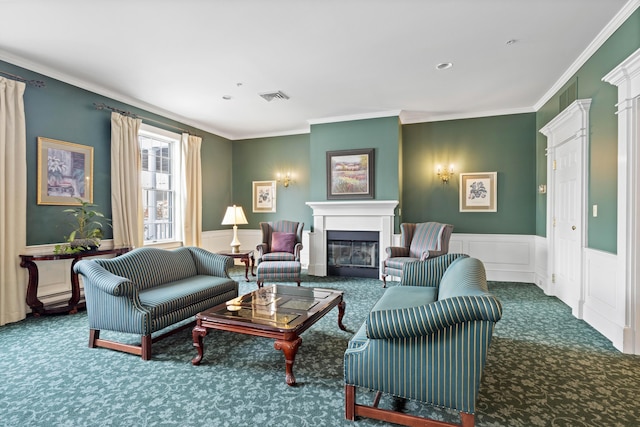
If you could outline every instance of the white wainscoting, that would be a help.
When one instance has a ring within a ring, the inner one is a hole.
[[[535,236],[527,235],[481,234],[474,234],[452,233],[449,250],[450,253],[464,253],[479,259],[484,263],[487,274],[487,279],[493,281],[505,281],[535,283],[536,249]]]
[[[584,291],[583,319],[590,325],[612,341],[613,345],[619,350],[623,350],[625,327],[625,289],[615,285],[619,283],[618,276],[618,262],[617,255],[587,248],[584,252],[584,276],[585,280]]]

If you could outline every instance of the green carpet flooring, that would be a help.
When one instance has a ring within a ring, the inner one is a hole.
[[[347,307],[344,322],[349,332],[339,330],[336,308],[302,335],[303,342],[298,352],[294,368],[298,386],[289,388],[284,381],[284,358],[282,352],[274,350],[272,340],[224,332],[211,332],[205,338],[205,355],[200,367],[189,363],[195,355],[189,328],[153,345],[153,360],[146,362],[135,356],[105,349],[88,349],[87,313],[35,318],[0,327],[0,426],[347,426],[358,427],[387,425],[367,418],[352,422],[344,420],[343,354],[350,336],[363,322],[369,310],[384,291],[379,280],[352,278],[319,278],[303,274],[303,285],[344,290]],[[482,427],[550,426],[554,427],[607,426],[640,426],[640,357],[621,354],[605,338],[584,322],[573,318],[568,307],[555,298],[546,296],[534,284],[490,282],[490,290],[503,302],[504,316],[497,325],[482,382],[475,425]],[[442,420],[457,421],[457,413],[410,402],[405,410]],[[255,289],[255,282],[244,282],[244,268],[236,267],[231,274],[240,284],[241,294]],[[136,339],[129,336],[103,332],[103,338]],[[358,400],[371,402],[372,394],[359,391]],[[380,406],[392,407],[392,400],[383,398]]]

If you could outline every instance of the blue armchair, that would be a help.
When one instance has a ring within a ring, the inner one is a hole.
[[[386,276],[402,277],[403,269],[404,265],[408,263],[435,257],[448,253],[449,249],[449,242],[453,229],[453,225],[434,222],[427,222],[423,223],[401,223],[401,246],[392,246],[386,248],[387,257],[384,263],[382,278],[384,283],[384,287],[386,287]]]
[[[460,254],[448,254],[436,258],[413,262],[404,267],[401,285],[388,289],[371,311],[365,323],[350,341],[344,356],[344,367],[346,408],[345,417],[353,421],[357,415],[405,425],[432,425],[443,426],[452,424],[437,422],[413,415],[378,407],[380,394],[385,393],[400,399],[410,399],[459,411],[462,427],[472,427],[475,422],[475,407],[481,380],[495,324],[502,317],[501,303],[488,291],[484,266],[479,260]],[[372,406],[356,403],[356,388],[378,391]]]

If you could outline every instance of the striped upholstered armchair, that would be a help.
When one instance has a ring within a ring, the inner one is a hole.
[[[392,246],[386,248],[387,259],[384,262],[384,268],[382,276],[385,288],[386,286],[386,276],[402,277],[403,269],[404,265],[408,263],[435,257],[448,253],[449,249],[449,242],[453,229],[453,225],[434,222],[427,222],[423,223],[401,223],[401,246]]]
[[[304,223],[284,220],[273,222],[261,222],[259,223],[262,234],[262,243],[256,246],[258,254],[257,265],[264,261],[268,262],[273,261],[300,261],[300,252],[302,249],[302,236]]]
[[[425,425],[459,425],[471,427],[475,424],[475,409],[483,370],[486,362],[495,323],[500,320],[502,313],[501,303],[488,292],[485,269],[481,261],[461,254],[448,254],[435,258],[406,264],[403,274],[401,285],[389,288],[374,306],[365,322],[349,342],[344,358],[344,369],[346,409],[345,418],[355,420],[357,415],[409,426]],[[452,409],[460,413],[460,424],[437,422],[407,413],[379,407],[381,393],[397,398],[414,400],[430,405]],[[356,388],[377,391],[371,405],[356,400]]]

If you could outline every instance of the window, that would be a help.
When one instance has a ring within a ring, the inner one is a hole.
[[[139,141],[141,153],[142,169],[141,181],[142,189],[144,220],[144,238],[145,244],[180,240],[179,213],[180,199],[179,195],[180,183],[180,135],[143,124],[139,133]]]

